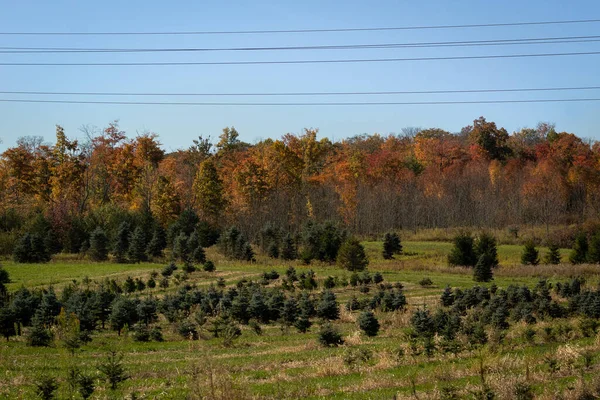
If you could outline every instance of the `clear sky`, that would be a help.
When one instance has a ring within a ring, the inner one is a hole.
[[[174,66],[19,66],[0,66],[0,91],[120,92],[251,92],[436,90],[578,86],[600,86],[600,54],[570,57],[348,64]],[[336,139],[364,133],[396,133],[409,126],[438,127],[455,132],[481,115],[512,131],[536,125],[540,121],[556,122],[557,128],[600,141],[600,102],[578,103],[431,105],[427,106],[403,105],[335,107],[312,106],[294,107],[196,107],[186,106],[35,104],[0,103],[0,150],[13,145],[19,136],[40,135],[52,142],[56,123],[64,126],[69,137],[80,136],[79,127],[86,124],[103,127],[116,118],[131,137],[144,130],[158,133],[167,150],[186,147],[199,135],[217,137],[224,126],[234,126],[247,142],[299,132],[306,127],[319,128],[321,135]],[[530,0],[492,2],[483,0],[389,1],[137,1],[28,1],[0,0],[0,28],[1,32],[70,31],[188,31],[261,30],[465,24],[600,18],[600,1]],[[600,35],[600,23],[471,29],[258,35],[148,36],[0,36],[0,47],[226,47],[393,43]],[[585,43],[449,48],[301,51],[253,53],[117,54],[0,54],[0,62],[111,62],[277,60],[413,57],[600,51],[600,42]],[[600,97],[600,90],[573,92],[462,94],[389,96],[245,98],[164,98],[45,96],[0,94],[0,99],[29,98],[99,100],[294,102],[337,101],[423,101]]]

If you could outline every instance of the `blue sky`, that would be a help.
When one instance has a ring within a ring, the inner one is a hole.
[[[22,67],[0,66],[0,89],[17,91],[208,92],[373,91],[588,86],[599,86],[600,55],[569,57],[388,63],[294,65],[148,66],[77,67],[67,66]],[[69,137],[80,136],[79,127],[86,124],[103,127],[116,118],[129,136],[146,131],[156,132],[167,149],[186,148],[197,135],[217,137],[225,126],[235,126],[244,141],[252,142],[269,137],[277,138],[286,133],[300,133],[304,127],[319,128],[321,135],[336,139],[364,133],[396,133],[409,126],[438,127],[455,132],[481,115],[512,131],[546,121],[557,123],[557,128],[600,141],[600,102],[583,103],[338,107],[193,107],[0,103],[0,150],[13,145],[19,136],[40,135],[52,142],[56,123],[64,126]],[[1,1],[0,31],[191,31],[368,27],[463,24],[600,18],[600,1],[531,0],[521,1],[333,1],[128,1]],[[0,36],[0,46],[25,47],[191,47],[276,46],[476,40],[600,34],[600,23],[475,29],[260,35],[152,36],[51,36]],[[600,43],[592,43],[450,48],[280,52],[276,53],[130,54],[29,55],[0,54],[0,62],[219,61],[461,56],[468,55],[600,51]],[[392,101],[468,100],[600,97],[600,90],[580,92],[438,95],[419,95],[388,97],[266,98],[168,98],[172,101]],[[0,95],[0,98],[38,98],[42,96]],[[103,100],[141,100],[137,98],[103,98]],[[73,99],[74,95],[55,98]]]

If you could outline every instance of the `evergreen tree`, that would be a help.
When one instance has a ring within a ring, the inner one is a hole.
[[[193,261],[197,263],[202,264],[206,262],[206,255],[204,250],[202,246],[200,245],[191,253],[191,257]]]
[[[188,245],[187,247],[188,238],[184,232],[181,232],[176,238],[173,245],[173,249],[172,254],[174,259],[178,259],[186,263],[189,259]]]
[[[152,237],[146,249],[146,254],[150,257],[163,257],[163,251],[166,247],[167,243],[165,230],[159,224],[154,229]]]
[[[465,233],[461,233],[454,238],[454,246],[450,253],[448,257],[448,261],[450,265],[463,266],[473,266],[476,264],[477,260],[474,248],[474,241],[471,235]]]
[[[253,293],[249,303],[248,310],[251,317],[265,323],[269,321],[269,309],[265,303],[263,295],[259,290]]]
[[[432,338],[435,334],[435,327],[433,319],[429,311],[424,309],[417,309],[414,313],[411,318],[411,324],[416,334],[421,337],[428,338],[426,337]]]
[[[10,337],[16,335],[15,325],[17,321],[13,311],[8,307],[2,307],[0,310],[0,334],[8,341]]]
[[[341,247],[337,256],[337,263],[339,267],[351,271],[363,271],[367,266],[369,262],[366,255],[364,248],[357,239],[348,239]]]
[[[336,346],[340,345],[344,343],[341,333],[330,323],[326,323],[322,325],[318,335],[318,342],[322,345],[327,347]]]
[[[447,286],[446,286],[442,294],[441,299],[442,306],[447,307],[449,307],[453,305],[454,301],[454,294],[451,287],[449,285]]]
[[[493,261],[492,257],[487,253],[485,253],[480,256],[478,261],[474,268],[473,279],[477,282],[490,282],[493,278],[493,271],[492,273]]]
[[[27,345],[35,347],[46,347],[50,345],[53,339],[53,334],[44,323],[41,314],[36,313],[32,321],[32,326],[27,335]]]
[[[357,320],[360,329],[368,336],[375,336],[378,334],[380,326],[378,321],[374,314],[370,311],[363,311],[359,316]]]
[[[545,257],[544,260],[545,263],[555,265],[560,264],[561,260],[561,256],[560,253],[559,248],[556,244],[552,243],[548,245],[548,252]]]
[[[332,291],[328,290],[324,290],[321,294],[320,300],[316,309],[316,313],[319,318],[330,320],[335,320],[339,318],[339,306],[335,295]]]
[[[21,263],[44,263],[50,261],[51,258],[49,253],[48,253],[44,244],[43,238],[36,234],[27,233],[18,240],[13,251],[13,257],[16,262]]]
[[[119,383],[120,383],[130,378],[126,373],[124,366],[122,362],[123,356],[119,354],[115,351],[111,350],[108,355],[105,361],[98,366],[98,368],[105,378],[110,385],[111,390],[116,390]]]
[[[130,262],[137,263],[147,260],[146,253],[145,233],[143,231],[142,227],[138,226],[134,231],[130,238],[128,251],[127,254]]]
[[[44,245],[47,253],[51,255],[57,254],[62,251],[62,244],[57,234],[53,229],[49,229],[44,237]]]
[[[272,241],[269,245],[267,249],[267,255],[271,258],[275,258],[275,259],[279,258],[280,252],[279,247],[276,241]]]
[[[214,272],[216,269],[215,265],[212,261],[208,260],[203,264],[203,270],[207,272]]]
[[[497,250],[496,239],[491,235],[485,232],[479,236],[479,237],[475,245],[474,250],[477,261],[481,255],[486,254],[489,261],[493,267],[497,267],[499,263],[497,254]]]
[[[394,254],[401,254],[403,248],[401,244],[400,238],[398,234],[394,232],[390,233],[386,233],[384,237],[383,248],[383,253],[382,251],[383,258],[388,260],[393,258]]]
[[[596,264],[600,263],[600,230],[591,236],[589,243],[587,258],[587,262]]]
[[[223,194],[223,188],[222,181],[219,176],[215,163],[212,158],[208,158],[200,164],[193,185],[198,201],[198,205],[203,215],[210,219],[214,223],[218,222],[221,214],[226,205],[226,201]]]
[[[298,307],[298,303],[295,298],[291,297],[286,299],[283,305],[282,314],[283,319],[285,323],[290,324],[290,325],[295,323],[298,317],[299,312]]]
[[[580,234],[576,236],[574,245],[570,255],[569,259],[572,264],[580,264],[586,262],[587,258],[588,250],[588,242],[587,237],[584,233],[580,233]]]
[[[117,233],[113,247],[113,253],[115,257],[115,261],[118,263],[124,263],[127,261],[126,257],[129,247],[129,241],[131,233],[131,229],[128,222],[122,222],[119,227]]]
[[[285,237],[283,241],[280,255],[283,260],[295,260],[297,257],[297,251],[294,239],[293,239],[292,235],[288,233]]]
[[[534,242],[530,240],[525,243],[523,252],[521,258],[521,263],[524,265],[534,265],[534,266],[539,264],[539,252],[536,248]]]

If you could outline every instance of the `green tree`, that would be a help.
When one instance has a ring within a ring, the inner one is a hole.
[[[521,256],[521,263],[524,265],[538,265],[540,260],[539,259],[539,252],[536,248],[534,242],[530,240],[525,243],[523,252]]]
[[[380,326],[378,321],[374,314],[370,311],[363,311],[359,316],[357,320],[360,329],[368,336],[375,336],[378,334]]]
[[[402,254],[402,250],[403,248],[401,244],[400,238],[398,234],[394,232],[390,233],[386,233],[384,237],[383,248],[382,254],[384,259],[388,260],[393,258],[394,254]]]
[[[336,347],[343,344],[344,342],[343,338],[340,332],[330,323],[326,323],[322,325],[320,330],[318,334],[318,342],[323,346],[328,347],[332,347],[332,346]]]
[[[0,310],[0,334],[8,341],[10,337],[16,335],[16,331],[15,326],[17,322],[14,312],[8,307],[2,307]]]
[[[297,251],[295,242],[291,234],[288,233],[283,240],[280,257],[284,260],[295,260],[297,257]]]
[[[109,246],[109,242],[107,237],[103,229],[99,226],[90,234],[90,245],[89,254],[92,260],[97,261],[104,261],[108,259]]]
[[[189,261],[188,238],[184,232],[181,232],[176,238],[173,245],[173,249],[172,254],[174,259],[178,259],[184,262]]]
[[[127,261],[126,257],[129,247],[129,241],[131,233],[131,228],[129,222],[122,222],[118,229],[113,248],[113,252],[115,259],[117,263],[124,263]]]
[[[162,226],[158,225],[154,229],[151,239],[148,244],[146,250],[146,254],[150,257],[163,257],[163,251],[167,245],[166,237],[166,233]]]
[[[586,262],[587,258],[588,250],[588,242],[587,237],[584,233],[580,233],[580,234],[576,236],[574,245],[570,254],[569,259],[572,264],[580,264]]]
[[[194,189],[197,199],[198,206],[204,216],[216,223],[219,223],[219,218],[226,205],[226,202],[223,193],[222,181],[219,177],[215,164],[211,157],[201,163],[196,175],[194,183]]]
[[[364,248],[357,239],[352,238],[346,241],[341,247],[337,256],[337,265],[341,268],[351,271],[363,271],[367,267],[369,262],[365,252]]]
[[[111,390],[117,390],[118,384],[130,378],[126,373],[122,360],[124,355],[118,353],[114,350],[110,350],[108,354],[104,362],[103,362],[98,365],[98,369],[104,376],[106,380],[110,385]]]
[[[561,257],[558,245],[551,243],[548,247],[548,252],[545,257],[544,260],[545,263],[555,265],[560,264],[561,260]]]
[[[492,265],[492,267],[496,267],[499,264],[497,252],[497,247],[496,240],[493,236],[486,232],[483,232],[478,238],[475,244],[474,250],[477,261],[481,255],[486,254],[489,261]]]
[[[474,241],[472,236],[466,233],[461,233],[454,238],[454,246],[451,251],[448,257],[448,261],[450,265],[463,266],[473,266],[476,264],[477,260],[474,248]]]
[[[321,297],[316,309],[316,313],[319,318],[330,320],[335,320],[339,318],[339,305],[336,298],[335,294],[330,290],[325,290],[321,293]]]
[[[146,237],[142,227],[138,226],[134,231],[131,236],[129,241],[129,245],[127,254],[130,262],[137,263],[147,260],[146,249]]]
[[[487,253],[483,253],[480,257],[474,268],[473,275],[473,279],[477,282],[490,282],[493,278],[493,274],[492,270],[493,264],[493,258]]]
[[[587,258],[588,262],[596,264],[600,262],[600,230],[591,236],[589,243]]]

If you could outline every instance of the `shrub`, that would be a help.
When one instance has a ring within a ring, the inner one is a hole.
[[[207,272],[214,272],[216,269],[215,265],[211,260],[207,261],[203,264],[203,270]]]
[[[346,365],[350,368],[354,368],[355,365],[359,364],[365,364],[371,361],[373,356],[372,352],[370,350],[366,349],[348,348],[344,353],[343,360],[345,365]]]
[[[339,267],[351,271],[363,271],[367,266],[369,262],[366,255],[364,248],[357,239],[348,239],[341,247],[337,256],[337,263]]]
[[[382,254],[384,259],[393,259],[394,254],[401,254],[403,248],[401,244],[400,238],[397,233],[386,233],[384,237],[383,248]]]
[[[322,346],[329,347],[336,347],[344,343],[343,337],[339,331],[330,323],[325,323],[327,324],[322,325],[320,330],[318,334],[318,341]]]
[[[539,264],[539,251],[535,247],[534,241],[529,241],[525,243],[523,252],[521,258],[521,263],[524,265],[534,265],[534,266]]]
[[[474,249],[474,241],[471,235],[465,233],[461,233],[454,238],[454,246],[450,253],[448,257],[448,262],[450,265],[461,266],[474,266],[477,260],[476,255]]]
[[[429,287],[433,285],[433,281],[430,278],[426,277],[424,278],[423,278],[418,282],[420,286],[425,287]]]
[[[122,362],[123,356],[122,354],[117,353],[117,351],[111,350],[108,354],[104,362],[98,365],[98,369],[104,376],[107,381],[110,385],[111,390],[117,390],[118,384],[128,379],[129,377],[126,373],[125,369]]]
[[[365,311],[360,314],[357,320],[360,329],[368,336],[375,336],[378,334],[380,326],[378,321],[373,312],[369,311]]]

